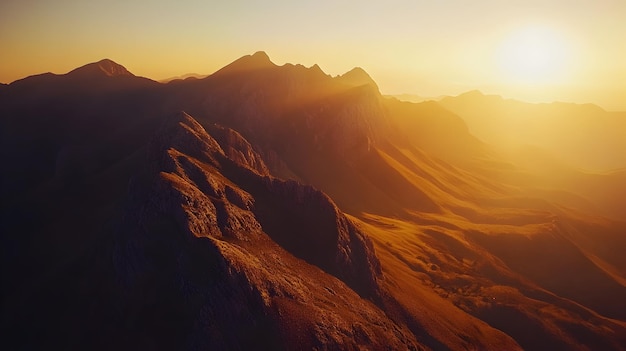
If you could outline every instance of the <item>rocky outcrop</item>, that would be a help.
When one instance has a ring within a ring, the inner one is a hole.
[[[369,301],[362,299],[350,287],[363,295],[374,296],[381,271],[370,242],[337,208],[326,195],[312,187],[259,174],[261,162],[254,154],[240,153],[250,145],[244,139],[223,129],[219,143],[188,115],[181,113],[168,120],[150,146],[149,159],[153,166],[146,169],[145,179],[131,186],[131,196],[117,231],[113,255],[125,315],[135,316],[128,327],[149,335],[149,340],[138,340],[136,347],[143,348],[156,345],[165,349],[171,345],[186,349],[317,349],[324,350],[368,348],[418,349],[419,345],[408,331],[391,320]],[[159,333],[164,327],[169,333]]]
[[[209,133],[216,139],[224,151],[227,157],[236,163],[244,166],[262,175],[269,175],[269,170],[261,156],[243,136],[234,130],[217,125],[212,125],[208,127]]]
[[[195,211],[193,206],[189,207],[186,216],[180,216],[182,224],[188,223],[204,230],[193,235],[204,236],[200,233],[217,233],[214,229],[199,224],[211,219],[207,214],[220,210],[225,221],[236,226],[227,225],[221,229],[231,234],[256,231],[258,224],[251,224],[251,212],[254,221],[258,220],[266,233],[280,245],[296,256],[341,279],[363,296],[374,297],[379,296],[378,281],[381,274],[380,267],[371,243],[337,207],[327,195],[311,186],[292,181],[285,181],[268,175],[267,167],[260,156],[240,134],[230,129],[215,125],[208,127],[218,139],[209,135],[193,118],[183,113],[167,122],[155,140],[152,150],[164,156],[157,163],[161,169],[169,172],[161,177],[161,182],[165,182],[189,201],[198,201],[210,211]],[[213,167],[213,173],[202,169],[202,161]],[[216,201],[206,201],[207,196],[220,199]],[[236,187],[230,181],[238,182]]]
[[[327,195],[311,186],[301,184],[295,181],[284,181],[279,179],[266,177],[264,180],[265,192],[258,197],[263,203],[255,212],[267,233],[278,243],[296,256],[321,268],[326,272],[338,277],[363,296],[370,297],[378,297],[379,293],[378,281],[381,276],[380,263],[375,255],[371,241],[362,233],[355,226],[337,207]]]

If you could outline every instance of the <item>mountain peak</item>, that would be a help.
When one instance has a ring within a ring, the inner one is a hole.
[[[262,69],[271,68],[276,66],[271,60],[267,54],[263,51],[258,51],[251,55],[246,55],[238,59],[226,66],[221,69],[215,73],[238,73]]]
[[[271,59],[270,59],[268,54],[264,51],[258,51],[251,55],[250,56],[250,57],[256,60],[261,61],[268,63],[271,63]]]
[[[360,67],[356,67],[348,72],[342,75],[337,77],[337,79],[347,84],[355,86],[370,85],[374,86],[378,91],[378,87],[376,83],[366,71]]]
[[[486,95],[479,90],[475,89],[475,90],[468,91],[461,94],[456,97],[481,97]]]
[[[321,73],[325,75],[327,74],[325,73],[324,72],[318,64],[314,64],[314,65],[310,67],[310,70],[316,72]]]
[[[91,63],[75,69],[68,73],[68,75],[77,76],[105,76],[109,77],[120,76],[135,76],[124,67],[125,66],[120,65],[113,61],[109,59],[103,59],[97,62]]]
[[[500,95],[494,94],[486,94],[478,90],[474,90],[458,95],[456,98],[462,101],[472,102],[476,103],[480,102],[481,103],[488,103],[497,104],[511,99],[506,99]]]

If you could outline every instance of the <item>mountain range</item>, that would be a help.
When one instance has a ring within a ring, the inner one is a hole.
[[[6,349],[162,349],[239,350],[255,349],[380,350],[625,350],[626,341],[626,177],[623,150],[626,117],[588,105],[530,104],[474,92],[436,101],[408,102],[382,96],[376,83],[361,67],[334,78],[317,66],[275,65],[264,51],[242,57],[207,77],[159,82],[136,76],[112,60],[102,60],[60,75],[48,73],[24,78],[0,88],[0,123],[2,146],[2,342]]]

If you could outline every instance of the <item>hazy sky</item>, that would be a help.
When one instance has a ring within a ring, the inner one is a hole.
[[[71,0],[1,0],[0,5],[0,82],[7,83],[25,76],[45,72],[64,73],[78,66],[105,58],[111,58],[136,74],[156,79],[192,73],[209,74],[241,56],[260,50],[266,51],[275,63],[301,63],[307,66],[317,63],[330,75],[340,74],[358,65],[366,69],[378,83],[384,93],[412,93],[426,96],[451,95],[474,89],[532,101],[550,101],[555,100],[598,103],[606,108],[626,110],[626,0],[391,0],[372,2],[349,0],[321,0],[304,2],[271,0],[260,1],[138,0],[87,1]]]

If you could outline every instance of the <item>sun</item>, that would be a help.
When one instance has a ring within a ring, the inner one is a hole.
[[[500,45],[498,52],[498,62],[502,78],[509,82],[537,85],[548,84],[557,84],[567,77],[570,53],[565,39],[557,32],[549,28],[539,27],[526,27],[509,34]]]

